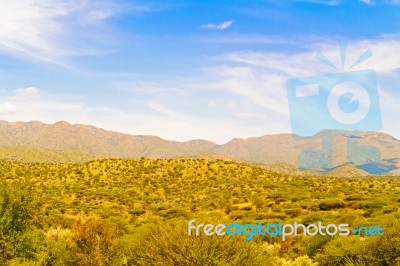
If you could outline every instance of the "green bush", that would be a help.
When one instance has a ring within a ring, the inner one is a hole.
[[[331,199],[329,200],[324,200],[319,203],[319,209],[323,211],[327,211],[335,209],[343,208],[345,207],[345,203],[341,200]]]
[[[356,265],[367,265],[368,260],[366,248],[367,246],[366,242],[357,236],[349,236],[345,237],[338,237],[331,241],[326,244],[323,249],[322,252],[316,255],[316,261],[321,265],[331,266],[346,265],[350,263],[359,263]]]
[[[135,236],[125,241],[130,242],[130,246],[129,250],[130,254],[129,264],[136,265],[180,265],[184,266],[201,265],[265,265],[266,261],[273,265],[272,257],[266,251],[260,243],[252,240],[248,242],[243,237],[212,236],[198,235],[188,236],[187,229],[187,223],[162,223],[149,225],[138,228]]]
[[[302,210],[297,208],[292,208],[294,209],[288,209],[284,210],[284,213],[288,215],[293,218],[299,216],[302,212]]]
[[[162,217],[166,219],[179,218],[177,217],[189,218],[190,214],[190,212],[184,209],[176,208],[171,208],[173,209],[164,210],[160,211],[159,214]]]
[[[36,232],[34,227],[38,217],[40,204],[35,196],[34,190],[30,190],[25,184],[14,182],[2,182],[0,185],[0,263],[15,258],[26,258],[31,259],[35,257],[37,248],[35,238],[37,238],[31,233]]]

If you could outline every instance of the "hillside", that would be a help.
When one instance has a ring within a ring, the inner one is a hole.
[[[294,165],[292,165],[287,163],[279,162],[275,163],[261,164],[253,164],[254,166],[269,170],[278,173],[282,173],[295,176],[307,176],[309,177],[314,176],[318,176],[322,174],[323,174],[323,172],[310,170],[302,169],[300,169]]]
[[[47,148],[16,146],[18,147],[0,147],[0,160],[6,160],[22,162],[28,162],[51,163],[81,163],[98,158],[100,157],[77,150],[65,150],[61,151],[46,149]]]
[[[368,265],[394,265],[400,254],[397,248],[400,239],[399,208],[399,179],[379,177],[358,178],[329,178],[287,175],[247,164],[223,160],[201,159],[102,159],[79,164],[29,163],[0,160],[0,242],[7,253],[0,256],[0,265],[217,265],[230,265],[232,261],[240,261],[234,265],[245,265],[240,260],[252,261],[251,265],[265,265],[265,261],[272,262],[276,265],[303,265],[314,266],[313,261],[321,265],[335,265],[331,261],[346,261],[352,257]],[[226,237],[188,236],[188,222],[195,218],[196,223],[227,224],[235,222],[242,224],[259,222],[263,224],[283,222],[288,223],[299,222],[305,224],[318,223],[331,224],[348,223],[352,229],[362,225],[383,226],[385,236],[351,237],[312,237],[301,234],[289,237],[284,241],[279,237],[262,237],[258,235],[249,241],[244,237]],[[164,263],[172,260],[176,263]]]
[[[336,177],[338,176],[343,177],[364,177],[369,175],[369,173],[358,168],[357,167],[356,165],[349,163],[344,165],[336,167],[326,173],[328,175]]]
[[[397,169],[395,170],[390,171],[386,174],[393,176],[399,176],[400,178],[400,169]]]
[[[81,164],[33,163],[12,162],[0,160],[0,180],[25,180],[32,188],[36,187],[45,193],[47,201],[46,210],[52,213],[63,213],[67,216],[78,216],[82,214],[100,215],[110,219],[114,216],[126,219],[140,217],[137,222],[141,223],[142,219],[156,216],[163,217],[187,216],[190,212],[208,215],[217,210],[223,210],[222,217],[235,217],[235,215],[244,214],[246,219],[254,219],[263,212],[279,214],[281,218],[295,217],[310,213],[320,203],[331,199],[348,201],[348,208],[360,208],[351,201],[363,201],[366,209],[374,208],[364,202],[374,201],[377,194],[381,195],[382,206],[389,204],[397,205],[399,180],[381,177],[346,179],[327,179],[320,176],[297,176],[280,173],[265,168],[237,162],[217,159],[100,159]],[[285,207],[292,209],[297,208],[298,212],[291,214],[285,212]],[[335,170],[353,170],[354,166],[348,165]],[[356,199],[348,196],[354,194],[360,194]],[[181,210],[175,213],[166,210]],[[330,195],[326,194],[326,189],[330,189]],[[278,205],[271,205],[272,200]],[[143,211],[139,215],[136,211]],[[371,182],[374,186],[368,187]],[[337,211],[342,211],[343,206]],[[269,219],[274,217],[269,215]]]
[[[387,134],[378,132],[338,131],[324,130],[314,136],[306,138],[288,134],[269,135],[244,139],[234,139],[222,145],[218,145],[212,142],[204,140],[193,140],[185,142],[170,141],[154,136],[131,135],[99,129],[92,126],[76,124],[72,125],[66,122],[58,122],[51,125],[36,121],[30,122],[10,122],[0,121],[0,147],[35,147],[59,152],[72,151],[80,153],[76,161],[86,158],[142,158],[168,158],[204,156],[210,158],[227,158],[254,163],[268,164],[283,163],[293,165],[297,165],[301,168],[328,171],[338,166],[353,163],[359,168],[374,174],[383,174],[400,168],[400,141]],[[16,157],[9,152],[9,157]],[[68,162],[75,161],[69,157]]]

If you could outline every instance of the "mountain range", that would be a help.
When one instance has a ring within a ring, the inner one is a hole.
[[[296,165],[302,169],[310,169],[328,172],[341,172],[340,168],[347,169],[353,167],[360,173],[383,174],[398,174],[400,170],[400,141],[388,134],[380,132],[373,132],[326,130],[322,131],[311,137],[302,137],[290,134],[279,134],[243,139],[236,138],[222,145],[205,140],[193,140],[185,142],[171,141],[154,136],[132,135],[105,130],[88,125],[72,124],[63,121],[52,124],[46,124],[38,121],[26,122],[14,122],[0,121],[0,158],[22,160],[30,153],[30,157],[24,160],[32,160],[59,162],[85,161],[96,158],[116,157],[129,158],[164,158],[202,156],[216,156],[259,164],[280,165]]]

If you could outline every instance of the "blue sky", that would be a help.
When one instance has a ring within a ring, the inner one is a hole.
[[[11,121],[23,121],[38,120],[50,123],[63,120],[73,123],[90,124],[107,129],[135,134],[156,135],[164,138],[182,141],[201,138],[223,143],[235,137],[244,138],[291,131],[289,105],[286,93],[286,79],[313,76],[344,71],[367,49],[371,49],[373,56],[352,70],[374,69],[377,73],[379,93],[384,131],[400,138],[400,124],[396,113],[400,80],[400,1],[392,0],[334,1],[313,0],[261,1],[175,1],[73,0],[61,2],[54,0],[22,0],[14,1],[0,0],[0,119]],[[314,58],[320,51],[336,64],[341,65],[339,43],[348,42],[348,48],[345,69],[332,69]]]

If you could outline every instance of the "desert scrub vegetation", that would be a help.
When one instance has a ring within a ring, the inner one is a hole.
[[[340,178],[321,176],[293,176],[246,164],[223,160],[199,159],[155,159],[102,159],[80,164],[54,163],[25,163],[13,161],[0,161],[0,265],[299,265],[400,265],[400,210],[400,179],[396,177],[356,177]],[[350,227],[364,225],[379,225],[384,228],[384,237],[307,237],[302,235],[290,237],[283,243],[279,237],[256,237],[249,241],[242,237],[187,236],[187,222],[194,218],[199,223],[228,223],[232,222],[249,223],[300,222],[304,224],[319,223],[349,223]]]

